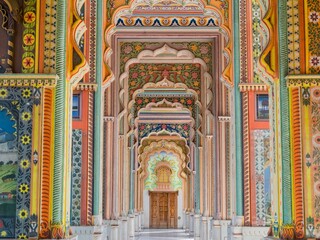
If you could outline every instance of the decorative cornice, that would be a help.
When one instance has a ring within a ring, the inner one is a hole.
[[[268,85],[259,83],[239,83],[239,86],[240,92],[247,92],[251,91],[255,92],[262,91],[268,91]]]
[[[79,83],[75,88],[75,90],[88,91],[96,91],[97,89],[97,84],[95,83]]]
[[[229,116],[218,116],[218,121],[221,122],[231,122],[231,117]]]
[[[286,79],[287,85],[287,87],[305,87],[320,86],[320,75],[289,75],[284,79]]]
[[[57,75],[53,74],[0,74],[0,86],[5,87],[31,87],[29,86],[36,87],[55,87],[57,82],[59,78]]]

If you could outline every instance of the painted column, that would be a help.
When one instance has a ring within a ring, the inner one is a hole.
[[[52,238],[63,238],[65,234],[65,227],[63,224],[64,220],[63,211],[63,195],[64,190],[63,188],[64,178],[65,156],[65,129],[66,125],[65,121],[66,103],[66,64],[65,66],[66,58],[66,20],[67,2],[63,0],[57,0],[57,12],[56,57],[56,72],[59,77],[56,88],[55,97],[55,113],[54,136],[54,154],[53,195],[52,218]]]
[[[280,0],[279,3],[278,13],[279,21],[279,37],[278,41],[279,45],[279,62],[280,66],[279,70],[280,90],[281,116],[280,114],[281,122],[281,147],[282,169],[282,195],[283,217],[283,224],[292,224],[292,196],[291,175],[290,136],[289,106],[289,93],[286,84],[285,78],[288,73],[288,53],[287,30],[287,0]]]
[[[97,1],[97,23],[96,54],[96,77],[97,89],[95,93],[94,106],[95,111],[94,116],[94,150],[93,189],[93,224],[96,226],[102,225],[102,166],[101,162],[103,158],[101,149],[102,137],[101,133],[103,128],[102,125],[102,101],[103,97],[102,88],[103,75],[102,74],[103,65],[102,52],[101,53],[103,37],[101,37],[103,34],[103,25],[102,27],[103,19],[103,1]],[[94,231],[101,231],[101,229],[97,229]]]
[[[241,108],[242,110],[240,92],[238,87],[234,87],[235,118],[236,144],[235,157],[236,155],[236,205],[236,215],[243,216],[243,176],[242,155],[242,132],[241,128],[242,124],[241,115]],[[239,31],[239,1],[233,1],[233,10],[234,24],[233,28],[234,32],[233,31],[234,39],[233,37],[234,45],[234,85],[238,86],[240,79],[239,80],[240,72],[240,66],[239,68],[240,59],[239,40],[240,42]]]

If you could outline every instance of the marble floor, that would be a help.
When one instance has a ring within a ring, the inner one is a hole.
[[[135,240],[164,240],[162,239],[171,240],[182,240],[195,239],[188,234],[182,229],[144,229],[139,235],[135,237]]]

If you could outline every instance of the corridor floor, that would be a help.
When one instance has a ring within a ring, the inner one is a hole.
[[[194,239],[194,238],[189,236],[183,229],[145,229],[137,236],[136,236],[135,240],[164,240],[162,239],[171,240],[185,240]]]

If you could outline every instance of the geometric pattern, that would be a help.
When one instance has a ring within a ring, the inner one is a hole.
[[[256,226],[265,226],[271,224],[271,188],[270,169],[271,165],[270,152],[270,130],[253,130],[254,142],[254,156],[255,180],[256,204]]]
[[[82,130],[78,129],[74,129],[72,132],[72,167],[71,176],[72,192],[71,219],[71,225],[74,226],[79,226],[80,224],[81,206],[81,182],[82,160]]]
[[[27,239],[29,231],[30,207],[30,190],[32,147],[32,118],[26,117],[25,113],[32,114],[34,100],[33,96],[34,96],[33,88],[22,88],[1,88],[0,103],[5,104],[9,102],[14,105],[16,109],[12,109],[11,112],[17,110],[19,111],[19,118],[17,126],[18,131],[17,135],[18,139],[18,161],[17,184],[16,209],[15,238],[23,239]],[[21,164],[26,161],[30,163],[26,165]]]

